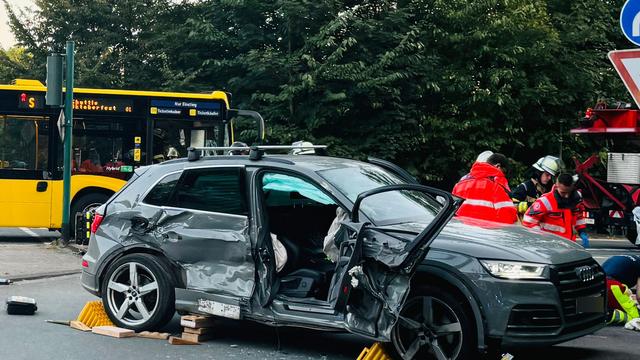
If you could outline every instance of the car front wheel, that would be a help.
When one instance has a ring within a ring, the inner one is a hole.
[[[119,259],[109,266],[102,285],[102,297],[106,312],[113,323],[120,327],[132,329],[137,331],[154,330],[163,326],[171,319],[175,312],[174,287],[169,276],[170,270],[160,258],[149,254],[130,254]]]
[[[406,301],[399,319],[391,334],[392,347],[399,359],[436,359],[440,360],[451,359],[466,359],[473,358],[476,350],[476,339],[473,321],[461,301],[445,290],[434,287],[426,286],[419,289]]]

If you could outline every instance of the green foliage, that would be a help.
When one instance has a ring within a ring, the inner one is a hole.
[[[21,46],[26,49],[31,67],[22,72],[42,73],[44,58],[49,51],[58,51],[69,36],[76,40],[79,84],[96,87],[157,88],[190,91],[210,91],[215,88],[233,92],[235,107],[261,111],[267,121],[269,142],[288,143],[302,139],[330,145],[332,154],[355,157],[376,156],[392,160],[419,176],[422,181],[451,186],[481,151],[489,149],[504,153],[515,161],[514,179],[536,159],[546,154],[584,153],[586,145],[567,134],[583,110],[601,98],[630,99],[606,57],[607,51],[627,46],[616,23],[623,0],[488,0],[484,1],[450,0],[327,0],[214,0],[178,2],[166,0],[37,0],[40,9],[30,17],[10,15],[12,27]],[[252,137],[255,131],[241,126],[241,136]],[[4,76],[3,62],[0,56],[0,76]]]

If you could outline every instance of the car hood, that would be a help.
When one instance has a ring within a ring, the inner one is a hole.
[[[456,217],[448,223],[431,245],[431,248],[436,249],[455,252],[478,258],[532,262],[548,264],[560,264],[583,260],[591,258],[591,254],[578,244],[555,235],[528,228],[518,224],[511,225],[460,217]],[[424,228],[426,224],[412,223],[407,223],[393,226],[394,228],[419,231]]]

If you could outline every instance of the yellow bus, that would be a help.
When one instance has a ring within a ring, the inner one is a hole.
[[[264,137],[264,124],[257,113],[230,109],[230,94],[218,90],[207,94],[75,88],[73,104],[74,109],[70,222],[72,234],[80,234],[82,214],[105,201],[122,187],[137,167],[179,157],[186,157],[188,146],[228,146],[233,140],[233,129],[230,119],[239,115],[258,116],[260,137]],[[0,219],[0,227],[24,227],[60,229],[62,220],[62,192],[63,144],[61,140],[61,109],[45,105],[45,86],[37,80],[17,79],[10,85],[0,85]]]

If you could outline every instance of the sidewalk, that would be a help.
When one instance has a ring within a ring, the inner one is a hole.
[[[17,243],[4,242],[0,244],[0,278],[7,278],[15,281],[65,275],[70,274],[79,274],[81,271],[81,257],[76,250],[70,247],[65,248],[61,248],[51,243]]]

